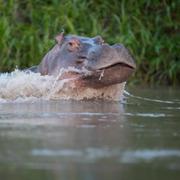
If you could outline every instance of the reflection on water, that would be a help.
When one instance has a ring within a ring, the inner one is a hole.
[[[42,180],[51,179],[85,180],[94,179],[161,179],[179,179],[180,175],[180,97],[179,90],[165,89],[146,89],[138,88],[129,90],[130,94],[125,93],[125,100],[122,102],[94,101],[54,101],[30,99],[28,101],[0,102],[0,179],[12,179],[16,180],[23,179],[44,179]]]

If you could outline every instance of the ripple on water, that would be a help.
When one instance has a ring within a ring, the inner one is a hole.
[[[162,107],[162,109],[175,110],[180,110],[180,107]]]
[[[167,158],[171,157],[180,158],[180,150],[172,149],[162,149],[156,150],[156,149],[154,150],[147,149],[143,150],[129,151],[124,152],[122,158],[121,156],[121,161],[125,163],[136,163],[140,161],[152,161],[154,160]]]
[[[145,117],[159,118],[160,117],[171,117],[174,115],[162,113],[124,113],[125,115],[130,116]]]
[[[79,158],[80,157],[89,160],[93,159],[94,160],[98,160],[104,158],[114,158],[119,161],[123,163],[137,163],[142,161],[147,162],[159,159],[163,159],[172,157],[179,158],[180,158],[180,150],[172,149],[152,149],[132,150],[125,150],[127,151],[117,149],[101,148],[86,148],[83,150],[63,149],[56,150],[50,149],[34,149],[31,151],[31,155],[36,156],[46,156],[55,157],[60,156],[65,157],[63,156]]]

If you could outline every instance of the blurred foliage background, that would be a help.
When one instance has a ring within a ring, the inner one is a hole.
[[[0,72],[10,71],[15,69],[15,67],[23,68],[38,64],[44,55],[54,44],[54,36],[63,30],[67,33],[88,36],[102,35],[105,40],[111,44],[118,42],[123,43],[129,49],[136,59],[137,65],[137,70],[132,79],[133,84],[149,84],[180,85],[180,37],[179,33],[180,17],[178,13],[180,13],[180,1],[174,0],[98,0],[11,0],[0,0]]]

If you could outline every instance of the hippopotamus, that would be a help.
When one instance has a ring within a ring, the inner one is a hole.
[[[74,35],[64,35],[64,33],[60,33],[55,37],[56,43],[52,49],[45,55],[39,65],[31,68],[29,70],[39,73],[42,75],[51,75],[57,77],[62,69],[70,69],[58,78],[61,80],[69,78],[73,78],[73,87],[76,92],[73,96],[77,96],[77,91],[85,94],[92,92],[90,97],[96,96],[96,98],[100,98],[107,99],[114,95],[113,98],[118,99],[117,97],[121,96],[125,83],[135,70],[136,66],[135,62],[132,56],[128,50],[124,45],[120,44],[109,45],[109,44],[105,42],[101,36],[92,37],[92,38]],[[71,70],[76,68],[76,71]],[[82,96],[86,98],[86,95]]]

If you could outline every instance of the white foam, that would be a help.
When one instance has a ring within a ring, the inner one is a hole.
[[[80,73],[89,74],[88,70],[83,70],[80,72],[80,70],[71,67],[67,69],[61,69],[57,77],[51,76],[43,76],[38,73],[28,72],[21,71],[16,69],[16,70],[10,73],[4,73],[0,74],[0,103],[16,101],[20,102],[25,101],[33,101],[41,99],[74,99],[78,100],[85,99],[100,98],[112,100],[119,100],[123,92],[124,87],[125,83],[119,85],[115,85],[108,87],[97,89],[81,87],[77,87],[75,83],[76,77],[68,78],[64,79],[60,77],[67,72],[73,72]]]
[[[29,97],[30,98],[35,97],[37,98],[45,96],[49,92],[53,82],[54,82],[54,78],[51,76],[41,76],[40,74],[30,73],[26,73],[22,71],[16,70],[14,72],[7,74],[9,73],[1,74],[0,77],[0,98],[6,100],[14,100],[20,98],[24,98],[24,99]]]

